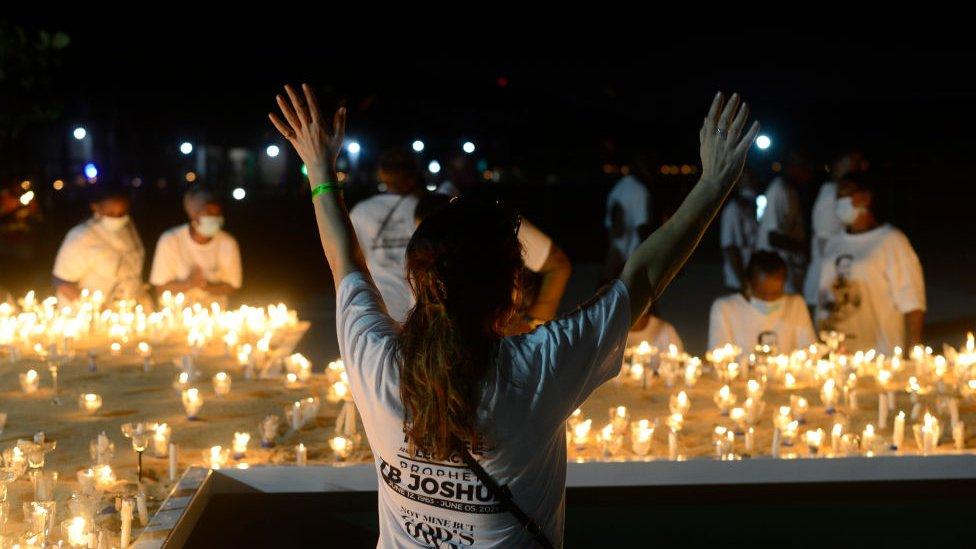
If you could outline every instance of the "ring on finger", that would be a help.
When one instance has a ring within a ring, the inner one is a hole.
[[[716,135],[722,137],[726,136],[727,135],[727,131],[726,129],[721,127],[717,127],[716,130]]]

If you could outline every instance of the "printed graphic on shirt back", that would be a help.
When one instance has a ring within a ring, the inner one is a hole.
[[[457,514],[485,515],[504,512],[499,503],[490,495],[487,487],[483,485],[456,454],[446,461],[437,461],[417,449],[411,450],[404,441],[393,460],[382,457],[380,465],[382,482],[393,492],[419,505],[403,504],[400,509],[401,524],[405,531],[419,542],[438,547],[465,547],[473,545],[476,539],[475,524],[458,518]],[[444,510],[453,514],[452,519],[437,515],[437,510]]]
[[[862,304],[862,291],[859,281],[853,279],[853,264],[854,260],[851,255],[845,254],[837,257],[835,263],[836,275],[828,291],[822,297],[823,308],[828,312],[825,328],[835,329],[845,321],[853,316],[860,308]]]

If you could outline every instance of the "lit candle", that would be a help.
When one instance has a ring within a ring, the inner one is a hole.
[[[735,423],[739,433],[743,433],[746,426],[746,422],[747,416],[745,409],[741,407],[734,407],[729,412],[729,419]]]
[[[140,355],[143,359],[143,366],[144,372],[148,373],[151,369],[152,363],[152,351],[151,347],[147,342],[143,341],[143,342],[138,343],[137,347]]]
[[[821,399],[826,409],[826,413],[830,414],[834,413],[837,399],[837,395],[836,382],[831,377],[825,381],[821,390]]]
[[[215,395],[219,397],[225,396],[230,393],[232,381],[230,376],[224,372],[218,372],[212,379],[213,386]]]
[[[219,470],[222,466],[226,464],[228,453],[222,446],[217,445],[212,447],[208,450],[204,451],[204,462],[210,469]]]
[[[875,438],[875,427],[871,424],[867,424],[862,433],[861,444],[863,450],[869,454],[873,454]]]
[[[235,432],[232,446],[234,455],[234,459],[239,460],[245,457],[247,450],[247,446],[251,436],[248,432]]]
[[[303,443],[299,443],[296,447],[296,466],[307,466],[307,449]],[[330,440],[330,445],[336,453],[337,457],[341,457],[336,449],[341,443],[341,448],[345,448],[346,439],[342,437],[336,437]],[[342,443],[337,441],[341,439]]]
[[[144,528],[149,521],[146,493],[140,490],[136,496],[136,507],[138,514],[140,523]]]
[[[83,494],[91,494],[95,488],[95,471],[91,468],[78,470],[76,475],[79,486],[79,491]]]
[[[39,384],[39,376],[36,370],[31,369],[24,373],[20,373],[19,378],[21,387],[24,393],[29,394],[35,393],[37,391]]]
[[[736,396],[731,391],[730,387],[726,384],[721,387],[713,396],[714,401],[723,415],[726,415],[731,407],[736,403]]]
[[[185,390],[189,383],[189,373],[184,371],[178,374],[173,384],[173,386],[176,390],[181,391]]]
[[[764,389],[761,383],[754,379],[747,380],[746,388],[748,397],[758,400],[763,396]]]
[[[654,430],[653,425],[646,419],[640,419],[634,426],[632,430],[632,448],[635,454],[639,456],[645,456],[649,453]]]
[[[831,433],[831,452],[835,455],[839,455],[841,451],[841,447],[843,432],[843,425],[840,423],[835,423],[832,428]]]
[[[790,407],[792,418],[801,423],[805,423],[805,415],[809,407],[807,400],[803,397],[796,395],[790,395]]]
[[[300,388],[302,385],[296,373],[290,372],[285,375],[284,382],[285,388],[290,389]]]
[[[589,439],[589,435],[592,423],[592,419],[588,419],[578,423],[574,428],[573,439],[574,444],[577,450],[584,450],[586,447]]]
[[[681,391],[670,397],[669,406],[671,413],[687,414],[690,408],[690,400],[685,391]]]
[[[154,455],[159,458],[167,457],[171,433],[171,427],[164,423],[160,423],[156,425],[152,438],[152,450]]]
[[[90,415],[95,415],[102,406],[102,398],[100,395],[92,393],[79,395],[79,408],[86,413]]]
[[[753,427],[749,427],[745,434],[745,449],[747,453],[751,454],[754,450],[754,446],[755,442],[754,435],[755,435]]]
[[[897,449],[901,449],[903,445],[904,437],[906,415],[904,411],[899,411],[894,420],[893,433],[893,446]]]
[[[104,464],[93,467],[95,484],[96,488],[102,491],[110,490],[116,481],[116,476],[110,465]]]
[[[795,377],[792,373],[788,372],[784,375],[784,388],[788,390],[795,389],[797,385],[797,381]]]
[[[774,427],[772,440],[771,447],[771,457],[778,458],[780,454],[781,438],[782,437],[780,429]]]
[[[197,388],[190,388],[182,391],[182,400],[188,420],[193,420],[197,418],[197,415],[203,404],[203,400]]]
[[[117,342],[113,342],[110,346],[110,354],[113,356],[119,356],[121,353],[121,343]]]
[[[616,432],[621,432],[625,431],[629,422],[629,418],[626,406],[618,406],[610,409],[610,414],[612,429]]]
[[[72,547],[89,547],[92,534],[89,529],[87,520],[82,516],[75,516],[64,523],[63,529],[67,543]]]

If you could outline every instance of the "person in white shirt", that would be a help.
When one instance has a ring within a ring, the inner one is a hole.
[[[242,268],[238,243],[235,238],[222,229],[224,223],[223,204],[216,192],[203,186],[195,186],[185,193],[183,203],[189,222],[168,230],[161,235],[157,243],[150,275],[150,282],[155,288],[158,295],[165,291],[184,293],[188,301],[208,305],[213,302],[226,306],[229,298],[242,286]]]
[[[756,249],[775,251],[786,261],[789,271],[786,288],[789,293],[801,292],[805,274],[807,245],[805,224],[798,193],[798,186],[806,184],[812,176],[806,163],[799,155],[791,154],[785,163],[783,175],[776,178],[770,183],[765,193],[766,206],[759,223]]]
[[[379,159],[378,178],[386,192],[368,198],[358,203],[350,212],[352,224],[374,281],[383,298],[390,316],[399,321],[404,320],[413,303],[410,288],[405,277],[405,256],[406,248],[415,227],[414,214],[419,198],[424,191],[423,173],[414,153],[404,148],[395,148],[385,152]]]
[[[667,351],[671,345],[675,346],[678,352],[684,352],[683,342],[673,325],[657,315],[652,304],[651,310],[647,314],[640,316],[628,332],[626,347],[634,347],[645,341],[650,345],[662,351]]]
[[[525,270],[538,278],[526,276],[521,277],[519,314],[514,317],[504,331],[507,336],[526,332],[546,322],[555,318],[567,284],[572,272],[572,265],[567,255],[553,242],[551,238],[523,217],[517,234],[522,247]],[[452,198],[439,192],[424,194],[415,209],[415,222],[418,226],[426,218],[448,205]]]
[[[885,202],[882,193],[884,188],[870,173],[849,173],[838,184],[836,214],[845,227],[843,232],[832,237],[826,245],[819,289],[819,301],[816,313],[818,324],[822,329],[838,331],[847,335],[845,346],[850,350],[875,350],[889,355],[896,346],[906,349],[922,342],[926,297],[924,278],[921,264],[908,238],[899,230],[886,222]]]
[[[848,173],[864,171],[868,168],[868,162],[859,151],[852,151],[836,158],[831,167],[831,179],[822,184],[814,203],[811,216],[812,234],[810,246],[810,263],[805,277],[803,295],[809,306],[815,307],[818,301],[821,269],[824,250],[829,239],[843,230],[843,225],[837,217],[835,210],[836,204],[837,181]]]
[[[335,163],[344,132],[345,108],[338,109],[330,131],[310,87],[303,85],[304,99],[290,86],[277,101],[287,122],[273,114],[270,119],[307,164],[320,239],[337,288],[337,334],[353,397],[361,413],[378,480],[379,547],[449,546],[504,547],[563,547],[567,447],[564,427],[569,416],[598,386],[614,378],[621,369],[628,327],[659,297],[696,246],[738,178],[759,129],[755,123],[744,133],[748,109],[734,95],[728,102],[718,93],[699,133],[702,163],[701,178],[666,225],[646,239],[628,260],[620,276],[572,314],[547,323],[527,334],[505,337],[501,331],[516,309],[514,295],[523,262],[518,236],[519,215],[495,202],[459,200],[424,220],[412,236],[407,252],[407,270],[418,301],[403,326],[391,319],[360,252],[335,175]]]
[[[755,248],[758,228],[756,213],[756,200],[758,183],[753,172],[747,168],[741,177],[737,193],[728,199],[720,218],[720,244],[723,255],[723,274],[725,287],[733,291],[741,290],[745,285],[745,268]]]
[[[56,256],[52,274],[52,280],[58,299],[71,302],[79,298],[83,290],[100,293],[107,304],[120,299],[141,299],[145,297],[142,275],[145,251],[137,231],[129,216],[130,203],[127,191],[119,185],[96,183],[90,205],[92,217],[72,228],[65,237]]]
[[[604,223],[609,235],[609,245],[605,271],[609,278],[619,273],[626,260],[654,227],[652,208],[652,196],[648,187],[653,181],[655,159],[650,153],[642,152],[636,156],[630,167],[631,173],[618,180],[611,190],[607,198]]]
[[[712,305],[709,324],[709,348],[713,349],[730,343],[748,352],[758,345],[768,345],[783,353],[806,347],[817,341],[808,309],[801,296],[784,292],[789,268],[777,253],[766,251],[760,251],[753,254],[747,267],[747,285],[743,291],[717,299]]]

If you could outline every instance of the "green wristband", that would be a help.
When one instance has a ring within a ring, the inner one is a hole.
[[[343,190],[340,184],[334,183],[324,183],[312,188],[311,195],[313,199],[318,196],[324,193],[329,192],[335,192]]]

